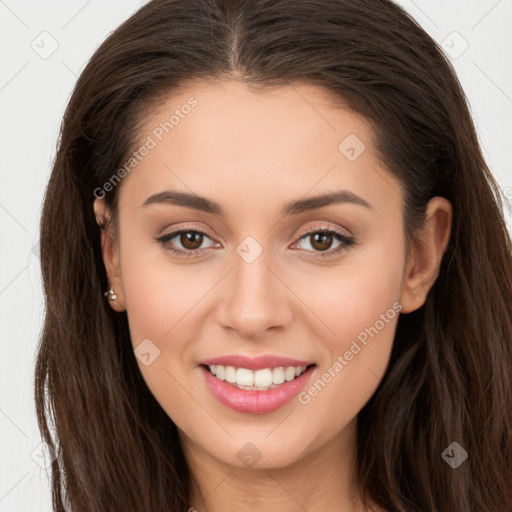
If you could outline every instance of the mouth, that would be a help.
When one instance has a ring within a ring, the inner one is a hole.
[[[214,365],[201,365],[220,381],[224,381],[240,389],[258,391],[263,391],[277,387],[286,382],[290,382],[301,376],[309,367],[315,365],[266,368],[257,370],[253,370],[245,368],[237,368],[232,366]]]
[[[200,364],[199,367],[205,379],[207,386],[215,397],[226,406],[238,412],[258,414],[271,412],[278,409],[298,395],[315,371],[316,364],[310,364],[299,366],[282,366],[262,368],[252,370],[247,368],[231,366]]]

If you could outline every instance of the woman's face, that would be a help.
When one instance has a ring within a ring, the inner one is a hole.
[[[336,109],[326,92],[313,86],[297,85],[253,93],[239,82],[198,82],[172,98],[149,118],[133,159],[119,187],[119,229],[116,241],[104,234],[104,260],[118,298],[112,305],[118,312],[126,308],[132,341],[140,370],[151,392],[179,429],[184,448],[233,466],[284,467],[333,446],[353,445],[357,414],[374,393],[387,367],[400,310],[409,312],[422,304],[421,293],[410,292],[427,274],[412,273],[413,261],[406,258],[402,212],[402,190],[397,180],[380,164],[371,142],[369,127],[363,118],[346,109]],[[104,214],[102,199],[94,204],[98,217]],[[266,389],[248,390],[237,387],[252,383]]]

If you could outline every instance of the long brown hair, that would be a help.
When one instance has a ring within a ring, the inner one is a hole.
[[[197,78],[233,77],[256,89],[305,82],[324,87],[371,122],[378,157],[403,186],[405,235],[409,242],[423,223],[427,201],[435,195],[447,198],[453,205],[453,223],[450,242],[424,306],[399,318],[391,359],[385,375],[374,395],[359,413],[357,475],[362,494],[390,511],[413,512],[503,512],[512,510],[512,249],[503,214],[504,199],[484,160],[463,91],[444,52],[402,8],[386,0],[152,0],[126,21],[103,42],[81,74],[64,116],[56,157],[46,193],[41,223],[41,260],[47,311],[35,367],[35,396],[39,426],[44,440],[59,451],[59,458],[51,465],[53,505],[57,512],[151,511],[187,511],[192,481],[173,423],[153,397],[142,378],[132,351],[126,313],[114,313],[104,299],[107,281],[100,248],[100,233],[93,211],[94,190],[106,183],[131,153],[151,104]],[[441,455],[455,441],[468,453],[468,459],[455,470]],[[115,215],[119,187],[113,187],[104,198]]]

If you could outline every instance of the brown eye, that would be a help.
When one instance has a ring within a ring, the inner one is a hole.
[[[304,249],[308,252],[310,252],[312,257],[325,258],[338,255],[346,251],[352,246],[356,244],[354,237],[352,237],[332,228],[313,228],[304,233],[299,240],[299,249]]]
[[[301,237],[301,241],[304,245],[302,247],[314,252],[323,252],[332,249],[334,244],[337,242],[338,246],[342,246],[349,241],[348,238],[332,230],[318,230],[308,232]],[[337,249],[336,245],[333,249]]]
[[[209,240],[213,242],[213,240],[207,233],[194,229],[181,229],[169,233],[154,239],[163,246],[165,250],[177,256],[184,256],[189,257],[196,256],[210,250],[212,246],[202,247],[204,242]]]
[[[315,249],[320,251],[324,251],[329,249],[333,242],[334,238],[332,234],[327,232],[320,232],[312,235],[307,235],[310,236],[312,241],[311,246]]]
[[[186,249],[191,250],[195,250],[200,248],[203,242],[204,237],[202,233],[194,231],[188,231],[182,232],[179,236],[179,240],[182,246]]]

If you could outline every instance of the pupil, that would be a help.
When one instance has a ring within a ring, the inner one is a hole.
[[[202,236],[200,233],[192,232],[186,232],[181,234],[180,243],[185,247],[192,250],[196,249],[200,247],[202,243]]]
[[[318,233],[314,235],[314,241],[312,245],[316,248],[320,250],[327,250],[331,244],[332,240],[332,235],[328,233]],[[320,238],[320,245],[315,247],[316,243],[317,245],[318,238]],[[327,240],[327,244],[325,243]]]

